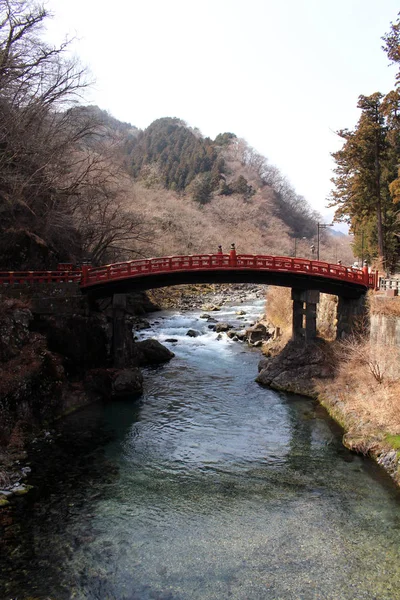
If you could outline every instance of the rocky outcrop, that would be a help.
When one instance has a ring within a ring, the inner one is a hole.
[[[149,338],[135,344],[138,355],[138,361],[140,366],[159,364],[168,361],[176,355],[157,340]]]
[[[254,344],[258,342],[262,342],[270,337],[270,335],[265,325],[260,322],[250,328],[246,329],[246,337],[249,344]]]
[[[26,270],[45,270],[53,268],[59,260],[55,249],[50,247],[44,240],[26,229],[21,228],[3,231],[0,240],[0,258],[1,256],[0,270],[10,270],[10,264],[15,271]]]
[[[0,382],[0,445],[10,444],[18,448],[22,444],[21,440],[26,432],[33,429],[37,423],[56,415],[61,396],[62,386],[65,381],[65,374],[61,358],[48,350],[45,337],[28,329],[34,317],[26,305],[20,301],[11,299],[1,303],[0,322],[0,369],[1,373]]]
[[[136,367],[119,369],[113,368],[104,368],[92,369],[86,372],[83,384],[85,390],[90,397],[101,398],[105,400],[109,400],[114,398],[130,396],[135,398],[143,392],[143,377],[140,369]]]
[[[33,321],[32,328],[46,336],[49,351],[62,355],[67,370],[72,373],[81,372],[91,368],[107,365],[111,340],[105,317],[100,313],[90,313],[89,315],[41,316]]]
[[[140,353],[133,341],[132,322],[125,322],[124,369],[113,369],[113,361],[111,331],[112,320],[106,311],[94,310],[87,299],[73,286],[69,288],[43,285],[38,292],[33,287],[28,298],[26,289],[15,288],[1,291],[0,308],[0,446],[23,446],[24,441],[32,432],[59,416],[99,398],[142,393],[142,379],[138,365],[153,364],[170,359],[174,354],[154,340],[138,344]],[[129,304],[130,318],[137,320],[134,314],[141,313],[140,298],[134,296]]]
[[[256,380],[260,384],[265,385],[277,390],[287,391],[312,397],[317,397],[317,393],[313,382],[314,378],[322,379],[333,377],[333,362],[330,357],[330,349],[328,343],[321,339],[317,339],[314,343],[296,342],[290,341],[279,355],[262,359],[259,365],[259,374]]]

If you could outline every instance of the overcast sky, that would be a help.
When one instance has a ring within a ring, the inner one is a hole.
[[[326,198],[330,192],[333,162],[329,154],[342,145],[335,131],[341,128],[353,128],[358,120],[357,99],[360,94],[368,95],[377,91],[385,93],[394,87],[395,67],[390,67],[380,39],[390,28],[400,9],[399,0],[114,0],[47,0],[46,5],[55,17],[48,25],[48,38],[55,43],[67,34],[75,36],[74,51],[89,68],[95,81],[89,100],[119,119],[143,129],[159,117],[179,117],[212,139],[220,132],[230,131],[241,137],[278,167],[300,194],[304,195],[311,205],[325,215]]]

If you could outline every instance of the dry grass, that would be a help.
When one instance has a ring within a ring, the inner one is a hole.
[[[400,317],[400,297],[387,297],[373,292],[369,294],[369,303],[371,314],[377,314]]]
[[[328,407],[344,425],[350,436],[360,436],[364,439],[385,439],[388,434],[398,436],[400,431],[400,351],[393,347],[379,345],[372,345],[368,342],[352,339],[335,344],[335,351],[338,368],[335,378],[328,382],[321,382],[317,384],[319,392],[326,401]]]

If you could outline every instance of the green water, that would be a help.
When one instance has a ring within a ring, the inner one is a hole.
[[[169,364],[145,371],[145,394],[139,403],[128,400],[94,407],[71,416],[53,436],[53,441],[39,443],[32,457],[34,492],[30,499],[17,499],[2,526],[1,598],[144,600],[298,599],[345,600],[395,600],[400,598],[400,496],[386,476],[372,463],[348,452],[341,444],[339,431],[311,399],[275,393],[254,383],[260,354],[226,339],[218,340],[198,314],[163,313],[148,335],[179,340],[172,346],[177,355]],[[195,339],[184,335],[191,326],[204,334]],[[229,310],[219,320],[234,319]]]

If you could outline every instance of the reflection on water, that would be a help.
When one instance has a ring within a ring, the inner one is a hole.
[[[37,449],[35,461],[39,466],[41,453],[46,457],[48,475],[35,498],[18,500],[14,508],[6,513],[2,548],[4,555],[2,598],[154,600],[213,599],[290,599],[397,600],[400,569],[399,494],[377,467],[342,448],[339,432],[312,400],[268,391],[254,383],[259,353],[217,336],[198,315],[157,314],[158,325],[150,332],[162,341],[171,337],[179,341],[169,344],[177,355],[169,364],[145,371],[146,390],[141,403],[118,402],[80,412],[69,419],[51,449]],[[196,339],[185,336],[189,327],[203,332]],[[235,308],[217,319],[233,321]],[[44,478],[42,465],[35,473],[37,483]]]

